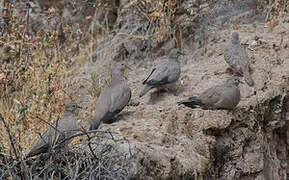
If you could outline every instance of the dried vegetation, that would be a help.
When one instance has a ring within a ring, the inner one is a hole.
[[[127,178],[129,173],[128,158],[130,154],[128,150],[120,151],[120,145],[128,142],[117,139],[109,132],[98,132],[95,136],[85,135],[85,142],[74,141],[73,146],[56,151],[58,143],[46,154],[35,159],[25,159],[24,154],[32,143],[47,127],[61,117],[65,103],[71,100],[77,100],[71,89],[69,77],[73,75],[71,67],[89,53],[89,49],[95,48],[90,44],[95,44],[97,40],[95,35],[90,31],[89,26],[79,26],[64,20],[59,9],[46,3],[40,3],[42,9],[31,6],[36,4],[7,1],[2,4],[1,20],[0,55],[1,62],[0,71],[0,107],[1,123],[0,127],[1,135],[1,143],[0,174],[1,178],[20,178],[29,179],[37,177],[46,179],[51,178],[61,179],[66,178],[70,179],[74,178],[97,177],[114,178],[118,177]],[[95,22],[91,20],[96,8],[100,8],[103,2],[95,2],[89,5],[89,2],[67,3],[75,11],[80,10],[82,13],[87,6],[91,6],[93,10],[84,15],[92,27]],[[91,78],[93,95],[97,97],[101,89],[97,74],[92,74]],[[107,33],[109,29],[102,29],[102,34],[98,34],[98,37]],[[84,131],[77,136],[83,136]],[[98,144],[91,143],[92,140]]]

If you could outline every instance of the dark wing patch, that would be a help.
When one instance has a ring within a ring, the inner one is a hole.
[[[147,84],[152,85],[163,85],[168,83],[169,76],[168,78],[168,76],[164,76],[162,79],[157,81],[153,79],[147,82]]]
[[[144,80],[142,84],[146,84],[147,82],[147,81],[156,69],[155,67],[153,70],[152,68],[152,70],[148,77]]]

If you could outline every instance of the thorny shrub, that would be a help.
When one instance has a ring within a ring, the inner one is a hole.
[[[84,142],[76,143],[69,147],[65,147],[60,149],[56,147],[61,144],[56,144],[51,150],[35,158],[22,160],[21,158],[14,159],[10,156],[0,154],[0,175],[1,179],[77,179],[129,179],[130,175],[131,161],[133,157],[130,150],[130,143],[125,139],[118,139],[116,134],[109,131],[98,131],[94,136],[84,131],[74,136],[83,135],[87,136],[88,140]]]

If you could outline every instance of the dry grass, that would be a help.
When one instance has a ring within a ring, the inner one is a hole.
[[[170,0],[166,1],[158,0],[154,1],[146,0],[142,0],[138,1],[131,1],[130,6],[134,7],[137,10],[138,14],[151,23],[152,34],[149,36],[158,42],[163,42],[170,34],[174,33],[174,24],[172,24],[175,16],[176,11],[181,2],[182,1],[176,0]],[[149,39],[147,38],[142,38],[145,39]]]
[[[72,68],[75,63],[80,64],[84,62],[85,57],[95,49],[95,45],[101,41],[103,35],[109,32],[108,29],[99,35],[92,30],[96,22],[92,21],[88,29],[83,29],[67,25],[63,25],[63,30],[59,27],[50,29],[40,28],[35,34],[30,30],[29,17],[29,11],[14,11],[14,4],[7,3],[3,5],[7,10],[4,15],[5,19],[5,29],[0,39],[1,62],[0,71],[0,112],[1,118],[0,129],[1,133],[0,146],[0,162],[1,160],[0,171],[1,177],[12,178],[33,178],[39,176],[43,178],[52,178],[99,177],[113,178],[120,177],[127,179],[129,173],[128,158],[129,154],[120,152],[120,144],[124,144],[123,140],[119,140],[113,137],[111,133],[105,132],[89,137],[89,139],[80,143],[75,140],[70,149],[62,149],[57,153],[53,147],[50,152],[30,162],[22,159],[23,154],[38,136],[36,132],[42,132],[46,129],[47,124],[36,117],[40,117],[51,124],[62,116],[64,104],[72,99],[77,101],[70,83],[70,76],[73,76]],[[97,74],[91,74],[92,96],[98,96],[101,90],[101,81]],[[58,16],[58,10],[50,7],[46,20],[53,19],[53,17]],[[95,143],[93,150],[87,147]],[[88,39],[88,43],[84,44],[82,43]],[[65,38],[61,35],[64,31]]]
[[[267,9],[266,20],[266,21],[272,19],[270,20],[277,18],[277,17],[281,17],[287,14],[288,14],[289,10],[289,0],[273,0],[275,1],[271,1],[270,0],[271,4],[269,4],[269,8]]]
[[[91,32],[82,33],[83,30],[67,25],[63,25],[63,29],[65,36],[65,42],[60,35],[61,33],[59,28],[46,29],[44,25],[35,35],[30,29],[30,15],[27,10],[18,12],[13,10],[15,4],[6,3],[3,7],[7,8],[6,13],[3,13],[5,21],[5,28],[0,39],[0,57],[1,61],[0,72],[0,112],[3,116],[11,130],[12,135],[15,136],[15,140],[19,147],[20,152],[25,151],[25,148],[30,146],[35,138],[37,138],[36,132],[43,132],[47,125],[35,117],[40,117],[49,122],[54,122],[62,115],[64,104],[72,99],[77,100],[73,95],[73,92],[70,87],[69,77],[73,75],[71,68],[74,63],[78,61],[77,56],[85,56],[93,50],[86,47],[92,44],[96,44],[97,39],[92,36],[90,36]],[[3,124],[1,122],[0,128],[3,141],[1,141],[7,152],[9,152],[10,148]],[[58,10],[52,8],[48,10],[49,14],[45,18],[48,22],[52,17],[57,16]],[[82,39],[90,37],[89,45],[81,45]],[[99,93],[98,84],[95,84],[95,94]],[[80,51],[84,49],[90,49],[85,51]],[[91,81],[96,82],[92,77]]]
[[[61,50],[57,38],[58,31],[50,32],[49,34],[41,32],[35,36],[28,35],[26,31],[26,27],[15,14],[11,13],[9,17],[9,24],[6,24],[6,30],[2,38],[1,49],[4,53],[2,55],[0,87],[1,93],[0,108],[0,112],[12,128],[12,133],[15,137],[21,148],[31,144],[31,132],[43,130],[45,126],[34,117],[39,116],[51,121],[55,121],[62,111],[61,106],[67,96],[63,90],[67,89],[69,85],[64,82],[64,78],[66,75],[67,69],[71,63],[65,54],[66,49]],[[0,129],[4,133],[2,123]],[[2,135],[6,138],[6,134]]]

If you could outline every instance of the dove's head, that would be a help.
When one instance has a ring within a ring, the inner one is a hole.
[[[72,112],[73,113],[76,109],[81,108],[79,109],[83,108],[74,102],[73,101],[69,102],[69,103],[65,105],[65,111],[68,112]]]
[[[126,69],[133,70],[123,62],[118,62],[117,64],[116,62],[115,69],[118,73],[119,72],[124,73],[124,72]]]
[[[180,55],[184,55],[184,53],[183,53],[178,49],[174,48],[176,49],[172,49],[169,54],[169,56],[168,54],[169,58],[173,59],[177,59],[179,56]]]
[[[238,43],[239,41],[239,36],[237,32],[233,32],[232,35],[232,42],[234,43]]]
[[[243,80],[242,82],[237,76],[230,76],[232,77],[228,78],[227,83],[233,84],[237,86],[241,83],[243,84]]]

